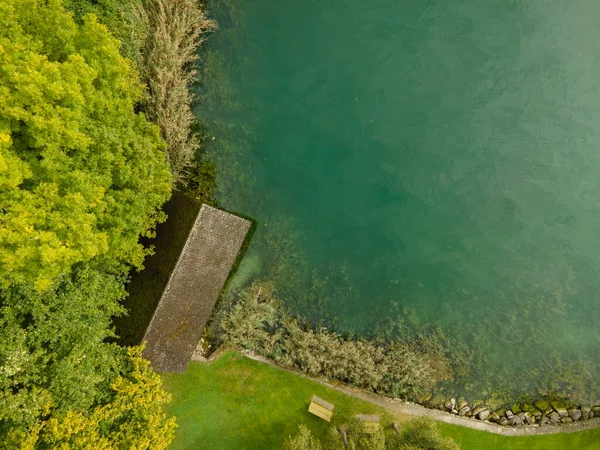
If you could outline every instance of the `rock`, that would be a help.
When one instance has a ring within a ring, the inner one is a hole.
[[[469,404],[465,401],[463,400],[459,402],[457,408],[460,411],[463,407],[468,405]]]
[[[508,424],[508,419],[505,417],[501,417],[497,422],[497,424],[504,426],[507,426]]]
[[[500,416],[495,412],[490,415],[489,420],[492,421],[496,422],[497,421],[500,419]]]
[[[535,406],[541,411],[543,415],[547,415],[551,412],[553,411],[551,406],[549,402],[547,401],[539,401],[535,403]]]
[[[490,411],[486,408],[482,409],[484,410],[481,410],[476,413],[474,411],[474,416],[479,420],[485,421],[490,415]]]
[[[470,411],[470,407],[468,405],[464,405],[458,412],[459,417],[460,416],[464,416]]]
[[[482,411],[488,409],[487,407],[483,406],[478,406],[473,408],[473,415],[477,415]]]
[[[600,406],[595,406],[591,409],[592,413],[593,411],[594,417],[596,417],[600,416]]]
[[[512,411],[510,410],[506,410],[505,414],[507,419],[512,419],[514,415]]]
[[[445,402],[445,407],[448,411],[452,411],[456,406],[456,399],[454,398],[450,398],[449,400]]]
[[[527,421],[525,422],[529,425],[533,425],[536,424],[537,420],[536,420],[535,416],[527,416]]]
[[[572,409],[568,410],[568,412],[569,417],[574,421],[577,421],[581,419],[582,415],[582,411],[578,409]]]
[[[551,404],[552,408],[562,417],[566,417],[568,416],[568,412],[564,404],[560,402],[556,401],[552,401]]]
[[[509,419],[508,424],[512,426],[522,426],[524,423],[522,418],[518,415],[514,415],[512,419]]]
[[[421,404],[425,404],[431,400],[433,393],[430,391],[429,391],[421,398],[419,403]]]
[[[437,393],[429,400],[428,404],[431,408],[438,409],[442,409],[444,408],[445,396],[444,397],[441,393]]]
[[[528,417],[528,414],[524,413],[525,412],[521,412],[515,415],[517,416],[524,422],[525,422],[527,417]]]
[[[552,424],[558,424],[560,420],[561,416],[556,412],[552,412],[547,416]]]
[[[452,409],[451,413],[454,414],[458,414],[458,410],[456,409]]]
[[[590,411],[588,414],[588,419],[590,419],[594,418],[595,415],[593,411]]]
[[[570,417],[562,417],[561,420],[562,423],[569,423],[573,422],[573,419]]]
[[[546,426],[551,424],[550,418],[546,416],[542,416],[542,417],[539,423],[539,426]]]
[[[588,419],[589,418],[589,414],[591,411],[591,409],[587,407],[583,406],[581,406],[582,420]]]
[[[521,410],[520,406],[516,403],[512,405],[511,410],[515,415],[519,414],[521,411]]]

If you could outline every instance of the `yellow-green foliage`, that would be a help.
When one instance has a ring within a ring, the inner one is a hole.
[[[18,283],[33,282],[39,291],[47,289],[58,276],[66,273],[73,264],[99,256],[140,266],[146,251],[138,242],[138,235],[150,232],[161,216],[158,208],[169,197],[171,180],[158,128],[133,110],[143,91],[130,62],[119,54],[119,44],[93,16],[87,16],[79,27],[57,0],[0,0],[0,281],[2,286]]]
[[[130,348],[128,352],[129,360],[132,367],[126,376],[119,376],[110,386],[113,396],[110,402],[84,411],[70,410],[60,411],[26,429],[11,428],[0,442],[7,448],[19,448],[23,450],[41,448],[112,450],[123,449],[146,449],[161,450],[167,448],[174,437],[176,425],[174,417],[168,418],[162,407],[170,401],[170,397],[162,388],[162,381],[158,375],[149,369],[147,360],[142,359],[140,348]]]

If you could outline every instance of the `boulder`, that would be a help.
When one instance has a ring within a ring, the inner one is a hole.
[[[590,410],[594,413],[594,417],[596,417],[600,416],[600,406],[595,406]]]
[[[429,400],[428,404],[431,408],[438,409],[442,409],[444,408],[445,398],[441,393],[437,393]]]
[[[505,417],[501,417],[497,422],[498,425],[507,426],[508,424],[508,419]]]
[[[591,419],[595,417],[595,416],[594,412],[590,410],[590,412],[588,414],[588,419]]]
[[[473,411],[473,415],[477,415],[482,411],[488,409],[487,407],[483,406],[476,406],[478,407],[474,407],[472,411]]]
[[[579,409],[572,409],[568,410],[568,412],[569,417],[574,421],[577,421],[581,419],[582,415],[582,411]]]
[[[505,414],[507,419],[512,419],[514,415],[512,411],[510,410],[506,410]]]
[[[539,423],[539,426],[546,426],[551,424],[550,418],[546,416],[542,416]]]
[[[582,415],[581,419],[584,420],[589,418],[589,414],[591,411],[591,409],[587,407],[583,406],[581,406],[581,411]]]
[[[561,420],[562,423],[569,423],[573,422],[573,419],[570,417],[562,417]]]
[[[547,416],[552,424],[558,424],[560,421],[561,415],[556,412],[552,412]]]
[[[490,411],[487,409],[482,409],[484,410],[480,411],[476,414],[474,412],[475,417],[479,420],[485,421],[490,415]]]
[[[542,413],[542,415],[547,415],[553,411],[552,407],[548,401],[539,401],[535,403],[535,405]]]
[[[552,401],[551,404],[552,408],[562,417],[566,417],[568,416],[568,412],[564,404],[560,402],[556,401]]]
[[[518,415],[514,415],[512,419],[509,419],[508,424],[512,426],[522,426],[524,423],[522,418]]]
[[[464,405],[458,412],[459,417],[460,416],[464,416],[470,411],[470,407],[468,405]]]
[[[446,410],[451,411],[456,408],[456,400],[455,398],[451,398],[445,402],[445,406]]]
[[[500,418],[500,416],[495,412],[490,415],[489,420],[495,422],[499,420]]]
[[[466,401],[462,400],[459,403],[458,401],[457,409],[460,411],[463,407],[468,405],[468,403]]]
[[[428,403],[431,399],[433,395],[434,394],[430,391],[429,391],[422,397],[421,398],[419,403],[421,404],[425,404]]]

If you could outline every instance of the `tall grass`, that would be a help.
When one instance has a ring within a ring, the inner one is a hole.
[[[190,89],[196,73],[195,65],[198,59],[198,48],[205,40],[207,34],[217,28],[216,22],[207,18],[199,2],[192,0],[148,0],[142,10],[150,26],[143,50],[143,63],[140,68],[142,78],[148,87],[149,95],[146,111],[150,119],[159,125],[162,135],[168,146],[168,157],[174,182],[182,181],[200,143],[192,131],[195,120],[191,107],[194,97]]]

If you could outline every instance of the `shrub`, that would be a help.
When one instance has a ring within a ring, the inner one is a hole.
[[[431,450],[460,450],[459,445],[450,438],[445,438],[441,436],[434,422],[430,419],[423,417],[409,422],[402,429],[400,435],[389,438],[388,448],[402,450],[412,449]]]
[[[319,440],[314,437],[308,428],[304,425],[300,424],[298,428],[298,432],[294,437],[290,436],[285,442],[283,446],[284,450],[321,450],[322,446]]]

